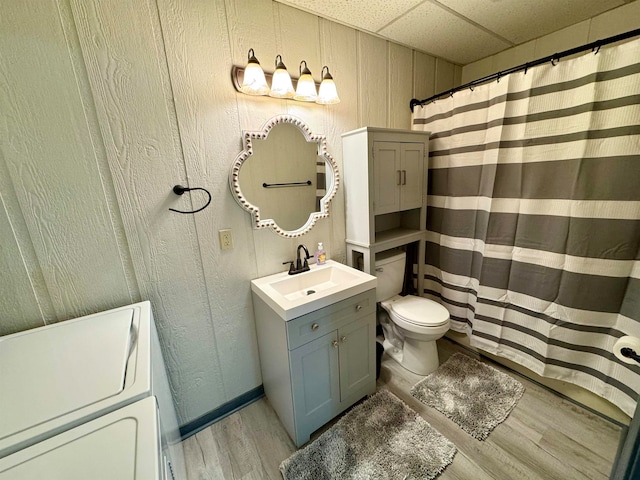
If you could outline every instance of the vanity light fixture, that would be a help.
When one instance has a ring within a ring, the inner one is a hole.
[[[284,64],[283,64],[281,55],[277,55],[275,61],[276,68],[272,78],[272,82],[271,91],[269,92],[269,96],[277,98],[293,98],[295,94],[293,87],[291,78]]]
[[[251,95],[267,95],[270,90],[266,80],[265,75],[259,63],[254,54],[254,50],[250,47],[248,54],[248,62],[246,67],[244,70],[244,76],[240,91],[243,93]]]
[[[335,104],[340,102],[337,92],[336,86],[327,66],[324,66],[322,69],[323,78],[319,89],[318,96],[316,103],[326,105],[331,104]]]
[[[306,61],[301,61],[299,69],[300,73],[294,98],[294,100],[309,102],[315,102],[317,98],[316,86],[310,71],[307,66]],[[302,68],[304,63],[304,69]]]
[[[275,73],[263,71],[251,47],[248,52],[248,61],[246,67],[233,65],[231,71],[232,82],[236,90],[249,95],[260,96],[268,95],[275,98],[286,99],[292,99],[305,102],[313,102],[323,105],[335,104],[340,102],[337,92],[336,86],[327,66],[322,67],[322,82],[318,85],[314,80],[305,60],[301,61],[299,69],[300,77],[290,76],[282,60],[282,55],[276,55],[275,62]],[[268,81],[272,84],[270,89]],[[295,91],[293,85],[297,85]]]

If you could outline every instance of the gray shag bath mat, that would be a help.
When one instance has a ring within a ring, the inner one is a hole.
[[[404,480],[433,479],[452,461],[457,448],[432,427],[421,417],[389,391],[382,390],[354,408],[313,442],[281,463],[280,468],[285,480],[311,479],[315,480],[344,479],[397,479]]]
[[[524,392],[524,387],[520,382],[490,366],[479,362],[463,354],[455,353],[434,372],[412,387],[411,394],[423,403],[436,409],[458,424],[461,428],[477,439],[484,440],[495,427],[506,419]]]

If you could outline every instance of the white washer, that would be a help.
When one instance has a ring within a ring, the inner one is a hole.
[[[157,480],[171,478],[164,469],[160,456],[160,435],[158,421],[158,412],[154,396],[144,399],[74,428],[8,456],[0,459],[0,480],[30,480],[37,479],[60,480]]]
[[[5,336],[0,338],[0,443],[0,458],[18,451],[146,397],[155,396],[159,407],[162,438],[164,449],[172,464],[176,478],[186,478],[177,420],[149,301]]]

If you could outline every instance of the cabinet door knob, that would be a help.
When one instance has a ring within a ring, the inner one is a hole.
[[[315,323],[313,323],[311,327],[312,330],[314,331],[318,329],[319,328],[319,324]]]
[[[333,348],[338,348],[338,342],[339,341],[335,340],[333,342],[332,340],[332,344]]]
[[[397,184],[397,185],[401,185],[401,179],[402,177],[401,170],[397,170],[398,175]]]
[[[358,304],[357,306],[356,304],[356,311],[359,311],[363,308],[362,305]]]
[[[402,185],[406,185],[406,170],[402,170],[402,175],[403,179],[402,181]]]
[[[342,336],[340,339],[342,343],[346,343],[347,339],[347,337],[346,336]]]

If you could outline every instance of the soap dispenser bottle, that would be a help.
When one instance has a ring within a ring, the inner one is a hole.
[[[317,250],[315,254],[315,258],[317,266],[318,265],[322,265],[326,263],[326,253],[323,247],[323,243],[319,241]]]

